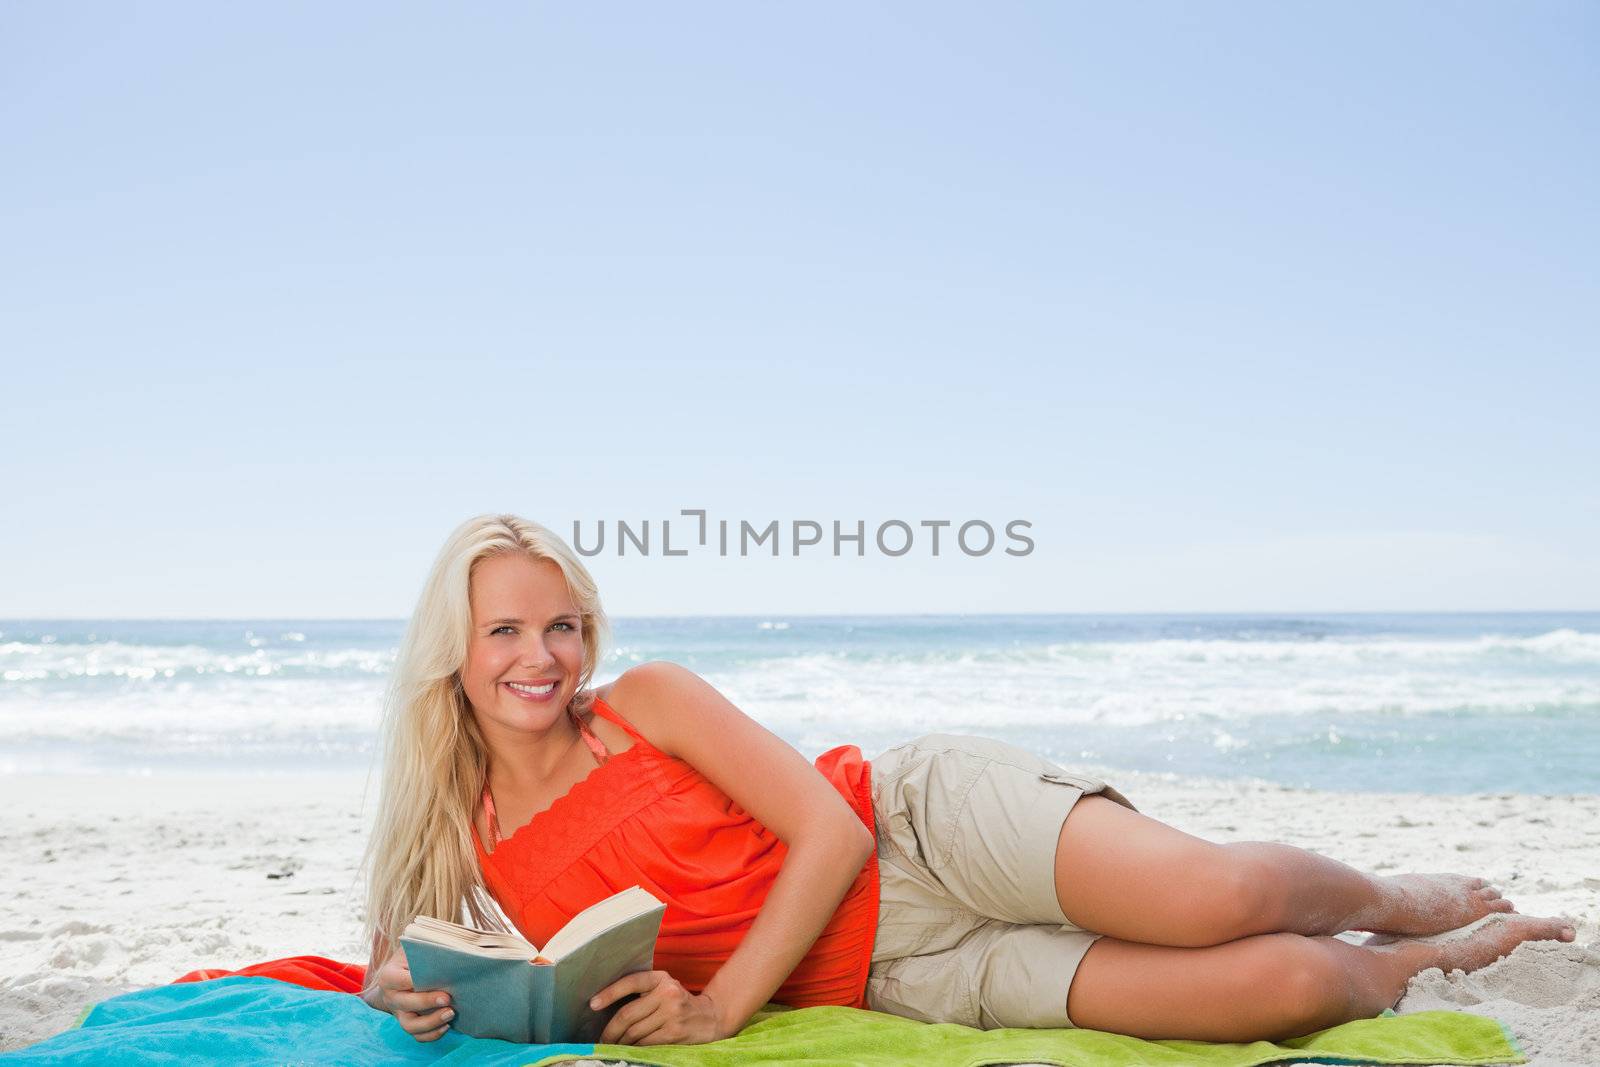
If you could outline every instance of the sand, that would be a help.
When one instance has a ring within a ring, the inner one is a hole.
[[[20,1048],[71,1026],[87,1005],[116,994],[155,985],[201,967],[234,968],[275,957],[308,954],[365,962],[358,935],[362,896],[355,874],[371,813],[362,809],[364,775],[291,777],[0,777],[0,853],[5,859],[0,906],[0,1051]],[[1426,971],[1414,979],[1396,1011],[1457,1010],[1492,1016],[1507,1024],[1538,1067],[1600,1063],[1600,796],[1346,794],[1085,768],[1119,786],[1145,813],[1212,841],[1277,840],[1305,847],[1375,873],[1456,872],[1488,877],[1525,913],[1568,916],[1578,922],[1575,943],[1526,943],[1500,962],[1471,974]]]

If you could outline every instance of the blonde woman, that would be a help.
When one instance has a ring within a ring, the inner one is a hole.
[[[504,929],[499,910],[539,944],[581,908],[636,883],[668,903],[652,971],[626,976],[598,995],[596,1008],[615,1008],[601,1043],[699,1043],[734,1035],[763,1003],[841,1004],[978,1027],[1085,1027],[1142,1037],[1232,1041],[1285,1038],[1383,1012],[1424,968],[1481,968],[1528,939],[1573,939],[1564,921],[1519,915],[1484,879],[1449,874],[1376,877],[1286,844],[1205,842],[1140,813],[1115,788],[994,740],[936,734],[895,746],[869,762],[846,744],[810,763],[689,670],[667,662],[642,663],[603,685],[593,681],[608,627],[594,581],[570,547],[542,525],[509,515],[481,515],[460,525],[437,556],[403,640],[385,713],[381,810],[367,853],[369,962],[364,997],[422,1042],[445,1034],[453,1013],[443,992],[414,989],[396,936],[418,914]],[[1413,939],[1482,920],[1476,933],[1440,945]],[[1387,932],[1385,943],[1356,946],[1331,935],[1350,929]]]

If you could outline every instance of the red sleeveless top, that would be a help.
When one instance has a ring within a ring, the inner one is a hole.
[[[579,911],[619,891],[638,884],[667,904],[653,962],[696,994],[702,990],[748,932],[786,856],[786,845],[689,764],[658,750],[598,696],[594,711],[627,731],[635,743],[613,757],[580,717],[573,717],[600,766],[502,842],[487,782],[483,796],[494,852],[486,852],[474,826],[473,839],[487,888],[524,936],[541,946]],[[877,926],[879,895],[876,853],[863,865],[824,931],[771,999],[793,1007],[832,1005],[865,1007],[864,991]],[[870,766],[856,746],[845,745],[818,756],[815,764],[877,838],[870,797]]]

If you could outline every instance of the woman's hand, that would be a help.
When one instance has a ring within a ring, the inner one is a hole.
[[[413,989],[411,976],[403,950],[397,949],[377,972],[377,990],[373,1005],[394,1015],[404,1030],[420,1042],[435,1041],[446,1033],[454,1013],[449,1004],[449,994],[443,991],[417,991]]]
[[[695,1044],[719,1040],[736,1032],[739,1027],[726,1024],[712,999],[704,994],[692,994],[666,971],[653,970],[626,975],[597,994],[589,1001],[592,1008],[599,1010],[630,994],[639,993],[638,998],[620,1007],[602,1032],[598,1043],[642,1045],[667,1044]]]

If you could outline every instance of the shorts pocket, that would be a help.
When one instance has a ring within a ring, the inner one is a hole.
[[[945,951],[954,946],[981,921],[965,908],[900,908],[894,908],[889,918],[880,918],[875,936],[872,962],[876,963]]]
[[[1048,772],[1041,772],[1039,776],[1044,781],[1070,786],[1079,789],[1083,795],[1099,795],[1111,800],[1135,812],[1139,811],[1122,793],[1101,779],[1085,775],[1077,775],[1064,771],[1057,770]]]
[[[973,788],[993,760],[952,745],[931,746],[928,741],[941,742],[942,735],[913,742],[913,750],[891,780],[883,785],[880,825],[887,829],[891,849],[916,867],[935,875],[949,864],[959,843],[958,827]],[[967,741],[958,737],[951,741]]]
[[[979,1024],[976,991],[971,975],[956,953],[947,952],[906,958],[871,967],[866,984],[865,997],[868,1009],[932,1024],[951,1023],[977,1028]]]
[[[880,824],[880,854],[887,850],[904,858],[916,866],[924,866],[920,843],[914,831],[910,817],[903,811],[895,811],[889,815],[886,823]]]
[[[1072,786],[1086,793],[1093,792],[1103,788],[1105,784],[1097,780],[1085,776],[1073,775],[1065,772],[1054,771],[1040,773],[1039,777],[1045,781]]]

